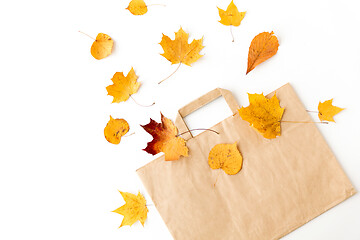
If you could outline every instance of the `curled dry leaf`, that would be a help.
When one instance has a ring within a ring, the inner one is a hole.
[[[249,48],[248,59],[247,74],[251,71],[258,65],[268,59],[275,55],[277,53],[279,44],[277,37],[275,36],[273,32],[269,33],[270,32],[264,32],[259,34],[253,39]]]
[[[217,169],[221,168],[226,174],[231,175],[237,174],[241,169],[242,167],[243,159],[241,154],[237,148],[236,143],[232,144],[218,144],[213,147],[210,152],[208,158],[208,162],[209,166],[213,169]]]
[[[109,95],[113,96],[113,100],[112,103],[119,103],[128,100],[128,99],[132,94],[136,93],[139,87],[140,87],[140,83],[136,81],[138,77],[135,73],[134,69],[132,68],[126,77],[124,76],[123,72],[116,72],[111,80],[113,81],[113,85],[110,85],[106,87],[106,89]]]
[[[107,124],[104,130],[104,134],[107,141],[114,144],[119,144],[121,140],[121,137],[125,135],[129,130],[129,125],[127,121],[123,119],[115,119],[110,116],[110,119]]]
[[[103,33],[99,33],[96,38],[91,47],[91,54],[95,59],[99,60],[104,58],[110,55],[112,50],[113,45],[113,41],[109,35]]]
[[[331,100],[324,101],[323,103],[319,102],[318,109],[319,113],[318,116],[321,121],[330,121],[335,122],[333,118],[334,116],[343,110],[345,109],[335,106],[333,106],[332,103],[333,99],[329,99]]]
[[[154,155],[162,151],[165,155],[165,160],[167,161],[178,160],[182,156],[188,156],[188,149],[186,146],[186,142],[182,137],[177,137],[178,131],[176,127],[171,120],[165,117],[161,113],[161,123],[158,123],[150,118],[150,122],[146,125],[142,125],[145,131],[152,135],[153,139],[151,142],[148,142],[147,147],[143,150],[150,154]]]
[[[119,191],[125,201],[125,204],[119,208],[113,211],[114,212],[123,215],[124,217],[121,224],[119,228],[126,225],[132,226],[136,221],[140,221],[140,222],[144,227],[145,220],[147,219],[147,215],[148,209],[146,205],[146,201],[143,195],[139,192],[137,196],[135,194],[124,192]]]
[[[219,22],[227,26],[239,26],[244,17],[246,13],[247,12],[239,12],[236,6],[232,0],[225,11],[219,8],[218,9],[221,20]]]
[[[147,6],[143,0],[132,0],[129,4],[127,8],[126,9],[130,11],[133,15],[143,15],[148,12]]]
[[[173,64],[183,63],[189,66],[203,56],[199,54],[203,46],[202,44],[203,38],[196,40],[195,39],[188,45],[188,38],[189,36],[181,27],[178,32],[175,33],[175,38],[176,39],[172,40],[167,36],[163,34],[161,42],[159,44],[163,47],[164,53],[160,54]]]
[[[242,119],[249,122],[251,127],[253,127],[261,134],[266,138],[271,139],[281,135],[280,120],[282,119],[284,108],[281,108],[279,101],[275,94],[271,99],[267,99],[263,94],[248,94],[250,105],[247,107],[239,109],[239,113]]]

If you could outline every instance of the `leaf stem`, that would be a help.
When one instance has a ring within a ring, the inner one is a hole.
[[[318,111],[314,111],[306,110],[308,112],[315,113],[319,113]],[[320,114],[321,114],[322,113],[320,113]]]
[[[230,30],[232,38],[232,42],[234,42],[234,36],[232,30],[232,25],[230,25]]]
[[[154,105],[156,103],[154,102],[150,105],[143,105],[137,102],[132,96],[133,95],[129,95],[132,100],[138,105],[144,107],[150,107]]]
[[[131,136],[135,134],[135,132],[134,132],[132,133],[131,133],[127,135],[121,136],[123,137],[127,137]]]
[[[180,67],[181,65],[181,61],[178,66],[174,72],[164,79],[157,83],[160,84],[164,81],[171,77],[176,71],[177,73],[177,71]]]
[[[288,121],[282,120],[278,122],[293,123],[318,123],[323,124],[327,124],[330,122],[319,122],[305,121]]]
[[[214,186],[215,187],[217,182],[220,175],[221,170],[219,167],[218,172],[218,174],[215,181]]]
[[[87,36],[95,41],[96,41],[96,39],[85,33],[79,30],[78,32],[79,32]]]
[[[213,133],[219,134],[219,132],[215,131],[216,130],[201,128],[197,128],[199,129],[192,129],[176,135],[176,137],[180,136],[184,134],[192,131],[201,130],[215,132]]]

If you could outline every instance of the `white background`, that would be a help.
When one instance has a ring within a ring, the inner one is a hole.
[[[0,101],[1,110],[0,127],[0,239],[12,240],[17,239],[104,239],[108,240],[129,239],[172,239],[155,206],[149,206],[149,215],[144,227],[138,222],[131,227],[118,228],[123,216],[110,212],[124,204],[118,190],[136,193],[140,190],[151,205],[151,200],[134,170],[156,158],[141,150],[152,138],[138,124],[148,124],[150,118],[160,121],[160,112],[174,121],[177,109],[203,94],[217,87],[231,89],[240,105],[248,105],[246,93],[269,93],[289,81],[308,110],[316,110],[318,102],[334,98],[334,105],[347,108],[334,118],[338,123],[317,125],[357,190],[360,190],[360,155],[359,151],[360,121],[358,93],[360,77],[360,19],[358,1],[312,0],[295,1],[277,0],[234,0],[240,11],[248,11],[240,27],[233,28],[235,43],[231,42],[230,28],[220,24],[217,7],[226,8],[230,1],[188,0],[146,0],[147,4],[164,3],[167,7],[151,6],[145,16],[133,16],[125,9],[129,1],[119,0],[97,1],[91,0],[23,1],[2,1],[0,9],[1,34]],[[360,240],[360,193],[352,197],[284,238],[288,240],[318,239],[335,240]],[[161,85],[156,84],[177,68],[161,56],[162,49],[159,43],[163,33],[172,38],[181,25],[190,35],[190,40],[204,36],[202,58],[191,67],[181,66],[178,72]],[[105,87],[112,84],[110,80],[115,72],[128,72],[133,66],[142,85],[134,97],[138,102],[149,104],[155,101],[156,105],[149,108],[140,107],[131,100],[118,104],[111,104],[112,97],[107,95]],[[253,37],[263,31],[274,31],[280,42],[279,53],[246,75],[248,48]],[[231,114],[222,100],[189,116],[186,120],[191,127],[209,127]],[[112,145],[105,140],[103,130],[110,116],[127,119],[134,135],[123,139],[119,145]],[[93,40],[78,32],[78,29],[94,37],[100,32],[109,34],[115,43],[112,55],[98,62],[89,53]],[[318,120],[314,113],[313,120]]]

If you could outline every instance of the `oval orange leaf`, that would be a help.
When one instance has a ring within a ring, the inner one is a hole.
[[[270,32],[263,32],[254,37],[249,48],[248,59],[247,74],[251,71],[258,65],[268,59],[275,55],[277,53],[279,44],[277,37],[275,36],[273,32],[269,33]]]
[[[127,121],[123,119],[115,119],[110,116],[110,119],[106,126],[104,130],[104,134],[107,141],[113,144],[119,144],[121,140],[121,137],[125,135],[129,130],[129,125]]]
[[[95,59],[99,60],[104,58],[110,55],[112,50],[113,45],[113,41],[109,35],[103,33],[99,33],[96,38],[96,39],[92,45],[91,48],[91,54]]]
[[[210,152],[208,158],[208,162],[209,166],[213,169],[217,169],[221,168],[225,173],[229,175],[233,175],[237,173],[241,170],[242,166],[243,160],[242,156],[237,147],[236,143],[232,144],[218,144],[213,147]]]
[[[126,9],[130,11],[133,15],[143,15],[148,12],[147,6],[143,0],[132,0],[129,4],[127,8]]]

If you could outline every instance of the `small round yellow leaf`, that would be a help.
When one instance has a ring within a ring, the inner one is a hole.
[[[103,33],[99,33],[96,38],[96,39],[92,45],[91,48],[91,54],[95,59],[99,60],[104,58],[110,55],[112,50],[113,45],[113,41],[109,35]]]
[[[208,158],[208,162],[209,166],[213,169],[218,169],[220,168],[224,170],[226,174],[231,175],[237,174],[241,169],[242,167],[243,159],[241,154],[237,148],[236,143],[232,144],[218,144],[213,147],[210,152]]]
[[[125,135],[129,130],[129,125],[127,121],[123,119],[115,119],[110,116],[110,119],[106,126],[104,130],[104,134],[107,141],[113,144],[119,144],[121,140],[121,137]]]
[[[143,0],[132,0],[129,4],[129,5],[126,9],[130,11],[133,15],[143,15],[148,12],[147,7],[147,6]]]

